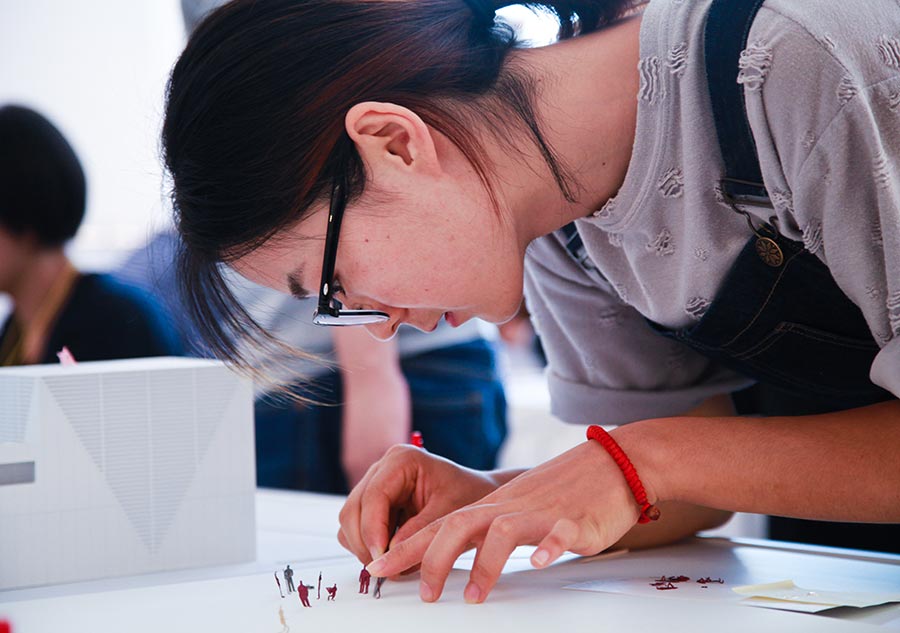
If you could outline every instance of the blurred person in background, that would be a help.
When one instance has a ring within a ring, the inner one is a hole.
[[[97,360],[180,354],[179,340],[164,326],[159,308],[147,294],[124,285],[105,274],[86,274],[77,270],[63,251],[65,243],[75,236],[85,214],[86,182],[82,167],[73,149],[57,128],[38,112],[16,105],[0,106],[0,292],[12,298],[13,310],[0,330],[0,366],[57,362],[56,353],[66,346],[78,361]]]

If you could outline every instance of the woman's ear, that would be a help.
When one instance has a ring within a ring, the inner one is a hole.
[[[349,135],[356,145],[364,162],[372,169],[379,165],[391,166],[406,171],[413,170],[422,173],[431,174],[438,173],[440,169],[435,143],[431,130],[417,114],[407,108],[390,103],[368,101],[356,104],[348,112],[345,118],[345,126]]]

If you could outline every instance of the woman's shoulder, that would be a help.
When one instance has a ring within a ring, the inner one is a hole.
[[[748,51],[757,55],[747,54],[742,61],[743,70],[763,59],[767,60],[773,70],[792,71],[796,79],[808,82],[822,75],[821,79],[827,82],[832,71],[836,71],[838,78],[832,94],[838,103],[846,102],[851,95],[848,91],[850,86],[861,89],[896,76],[900,68],[900,5],[894,0],[867,0],[864,9],[858,4],[841,0],[818,0],[803,2],[788,0],[767,0],[760,10],[748,37]]]
[[[760,10],[749,33],[746,47],[741,56],[738,82],[743,85],[748,116],[763,163],[775,161],[784,175],[771,180],[796,181],[816,146],[822,151],[838,150],[845,141],[834,132],[834,126],[861,101],[889,104],[888,83],[900,78],[900,7],[895,0],[868,0],[864,12],[857,4],[836,0],[816,0],[798,3],[791,0],[768,0]]]

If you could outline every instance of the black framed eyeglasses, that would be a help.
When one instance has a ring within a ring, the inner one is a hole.
[[[347,187],[344,176],[342,175],[335,178],[332,188],[328,222],[324,248],[324,256],[317,308],[313,316],[313,321],[316,325],[329,326],[348,326],[381,323],[389,320],[389,315],[381,311],[344,309],[341,303],[334,296],[334,272],[340,227],[346,204],[346,193]]]

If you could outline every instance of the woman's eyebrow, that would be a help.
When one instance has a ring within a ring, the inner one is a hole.
[[[302,268],[299,268],[287,275],[287,282],[291,295],[297,299],[303,300],[310,297],[311,293],[303,287],[299,280],[302,276]]]

